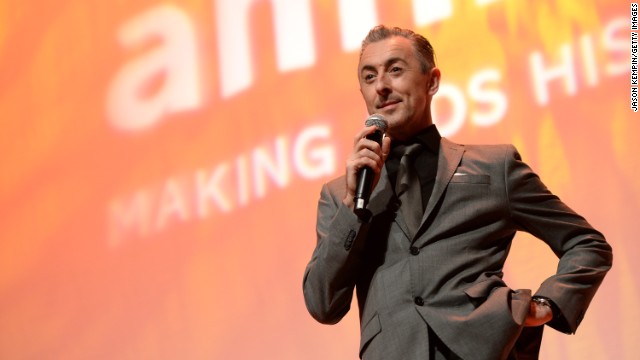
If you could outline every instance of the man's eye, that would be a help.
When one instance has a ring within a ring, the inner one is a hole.
[[[372,74],[367,74],[364,76],[364,80],[369,81],[367,80],[372,80],[374,77],[374,75]]]
[[[395,66],[391,68],[390,72],[398,72],[402,70],[402,68],[397,66]]]

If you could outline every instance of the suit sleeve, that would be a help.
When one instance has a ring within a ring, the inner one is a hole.
[[[536,294],[551,299],[555,305],[556,313],[553,320],[547,325],[565,333],[575,333],[595,293],[612,264],[612,250],[602,234],[596,230],[581,216],[576,213],[550,192],[537,175],[522,161],[516,149],[511,145],[505,158],[505,175],[512,219],[520,229],[528,232],[545,242],[559,258],[557,272],[542,283]]]
[[[311,315],[319,322],[327,324],[334,324],[341,320],[348,311],[350,307],[356,280],[358,275],[368,223],[362,223],[353,212],[343,204],[338,195],[330,190],[330,185],[325,184],[322,189],[317,211],[317,243],[311,259],[306,268],[303,281],[303,292],[306,306]]]

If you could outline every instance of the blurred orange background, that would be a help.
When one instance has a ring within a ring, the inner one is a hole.
[[[631,106],[631,3],[622,1],[388,0],[96,1],[5,1],[0,4],[0,149],[3,156],[0,180],[0,359],[356,359],[359,335],[356,310],[335,326],[319,325],[307,314],[302,297],[302,274],[315,244],[315,210],[321,184],[341,174],[352,139],[368,115],[359,93],[356,72],[360,40],[377,23],[411,28],[431,39],[444,82],[434,103],[435,120],[442,134],[459,143],[514,143],[551,190],[603,232],[614,249],[614,264],[576,335],[569,336],[547,329],[540,356],[544,359],[633,359],[640,351],[639,321],[640,267],[633,264],[640,251],[635,229],[640,211],[640,118]],[[555,270],[555,257],[544,244],[525,234],[517,235],[505,271],[511,288],[535,288]]]

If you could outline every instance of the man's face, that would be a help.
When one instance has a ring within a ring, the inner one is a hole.
[[[397,36],[369,44],[364,50],[360,59],[359,68],[359,77],[360,89],[366,104],[369,114],[377,113],[383,115],[388,123],[387,134],[393,139],[404,140],[431,124],[430,105],[432,96],[437,92],[440,78],[440,71],[435,67],[423,74],[421,66],[410,40],[403,37]]]

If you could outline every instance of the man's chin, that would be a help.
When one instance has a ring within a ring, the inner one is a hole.
[[[385,107],[387,108],[378,109],[377,113],[383,116],[388,122],[392,122],[397,123],[402,117],[399,111],[394,107],[388,108],[390,107]]]

